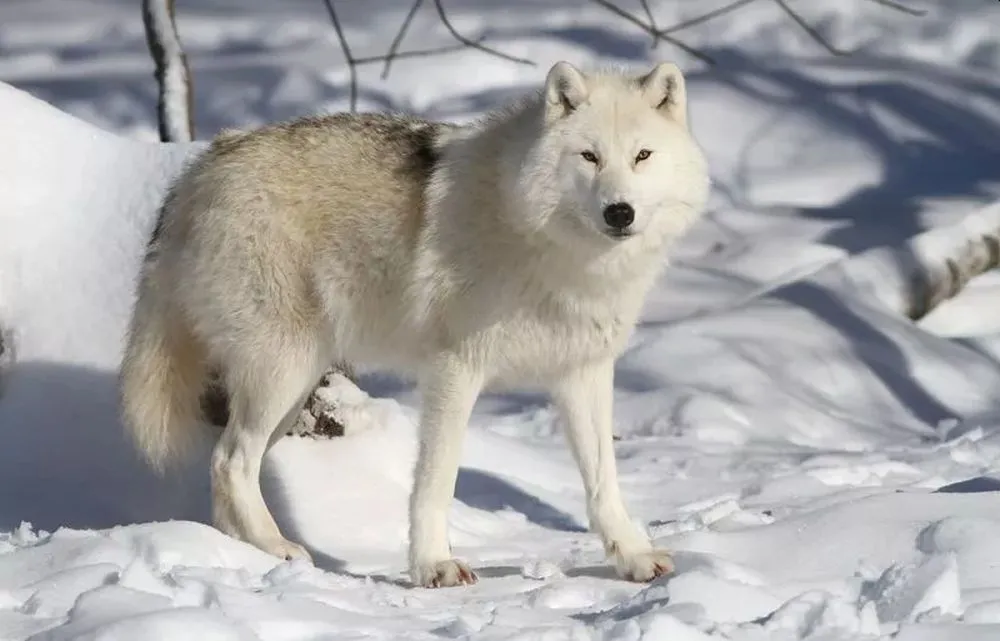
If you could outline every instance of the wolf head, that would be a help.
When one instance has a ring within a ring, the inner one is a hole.
[[[633,76],[615,72],[585,74],[566,62],[558,62],[549,71],[541,98],[541,134],[534,139],[521,163],[518,180],[526,205],[524,213],[536,230],[581,246],[617,247],[639,242],[668,240],[682,233],[703,209],[709,191],[705,157],[689,133],[684,78],[676,65],[662,62],[645,75]]]

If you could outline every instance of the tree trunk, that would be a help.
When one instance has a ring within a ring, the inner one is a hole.
[[[181,44],[174,18],[174,0],[143,0],[142,9],[147,44],[156,66],[155,75],[159,86],[158,114],[160,139],[164,142],[188,142],[194,140],[194,125],[192,111],[192,91],[189,68]]]

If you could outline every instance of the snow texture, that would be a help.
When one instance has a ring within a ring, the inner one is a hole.
[[[772,2],[757,2],[676,35],[719,60],[713,69],[700,64],[596,4],[569,0],[468,0],[445,3],[458,30],[538,66],[521,66],[472,49],[396,61],[384,81],[378,64],[360,68],[360,109],[395,109],[462,122],[537,85],[554,61],[650,63],[673,58],[687,73],[694,131],[710,159],[714,189],[709,213],[680,244],[616,370],[616,448],[626,501],[657,543],[676,551],[676,574],[642,586],[615,579],[586,523],[581,484],[547,399],[527,393],[492,394],[476,405],[450,516],[455,550],[482,575],[477,586],[444,590],[414,589],[405,580],[406,509],[414,451],[417,400],[410,386],[387,375],[333,381],[318,401],[347,429],[343,438],[284,438],[265,462],[265,494],[283,528],[313,551],[318,567],[280,561],[208,527],[207,448],[177,475],[158,479],[134,456],[117,420],[115,377],[138,268],[165,187],[202,143],[156,143],[155,87],[137,3],[99,0],[7,0],[0,7],[0,187],[0,322],[11,350],[0,392],[0,640],[317,640],[321,639],[798,640],[994,641],[1000,632],[1000,278],[991,271],[914,324],[899,293],[925,265],[993,229],[1000,218],[1000,51],[996,38],[1000,4],[975,0],[908,3],[929,12],[919,19],[864,0],[789,3],[850,57],[828,56]],[[202,136],[311,112],[346,108],[348,78],[321,1],[179,3],[177,17],[198,89],[195,118]],[[376,0],[337,5],[356,56],[384,53],[410,4]],[[453,43],[427,2],[404,40],[404,51]],[[658,23],[666,27],[725,3],[697,0],[650,2]]]

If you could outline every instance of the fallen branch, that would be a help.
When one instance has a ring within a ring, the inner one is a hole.
[[[331,387],[338,376],[346,378],[352,384],[357,385],[357,380],[353,368],[347,362],[338,362],[328,368],[310,393],[293,424],[287,428],[285,434],[275,436],[293,435],[326,438],[345,435],[345,428],[335,417],[337,408],[324,401],[322,388]],[[208,423],[221,429],[227,425],[230,413],[228,394],[220,371],[212,371],[209,375],[200,399],[202,413]],[[0,359],[0,366],[4,362]]]
[[[357,387],[356,379],[352,368],[347,363],[338,363],[328,369],[321,378],[297,416],[296,420],[283,436],[297,436],[318,439],[341,437],[353,427],[345,424],[341,417],[342,394],[338,393],[338,389],[345,385]]]
[[[186,142],[194,140],[194,128],[190,71],[175,24],[173,0],[143,0],[142,13],[147,44],[155,64],[155,76],[159,86],[158,107],[159,135],[162,142]]]
[[[957,224],[930,230],[914,237],[898,247],[877,247],[824,268],[810,278],[842,289],[845,285],[868,293],[885,305],[915,321],[922,319],[942,303],[954,297],[975,277],[1000,266],[1000,202],[972,213]]]
[[[910,279],[906,310],[907,316],[914,321],[922,319],[942,303],[956,296],[974,278],[1000,266],[1000,225],[992,231],[975,236],[966,240],[963,246],[957,249],[954,256],[943,258],[943,261],[929,269],[921,270]]]

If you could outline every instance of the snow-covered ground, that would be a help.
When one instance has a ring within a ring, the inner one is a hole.
[[[384,81],[378,64],[360,69],[359,108],[404,110],[461,122],[536,85],[555,60],[648,63],[676,59],[688,73],[693,127],[713,166],[714,194],[709,214],[681,243],[616,374],[620,475],[630,505],[658,542],[676,551],[677,573],[646,586],[614,579],[586,525],[580,481],[545,399],[529,394],[491,395],[480,402],[468,437],[452,515],[454,547],[483,577],[474,588],[416,590],[405,584],[405,511],[413,453],[416,401],[410,387],[385,376],[364,379],[372,398],[355,408],[368,430],[332,441],[285,439],[268,460],[264,487],[284,529],[314,550],[319,568],[281,562],[209,528],[204,453],[186,476],[156,479],[134,458],[117,424],[114,381],[133,280],[163,187],[193,148],[155,144],[155,87],[136,0],[5,0],[0,11],[0,122],[0,325],[16,347],[15,362],[0,383],[0,640],[610,639],[854,640],[948,641],[1000,639],[1000,275],[988,273],[916,325],[903,316],[892,296],[917,234],[955,223],[1000,197],[1000,4],[987,0],[905,2],[929,14],[914,18],[869,0],[788,2],[849,57],[830,56],[794,24],[775,1],[761,0],[675,35],[719,61],[711,68],[664,42],[652,49],[648,34],[589,0],[445,1],[456,29],[537,66],[519,65],[470,49],[397,61]],[[321,0],[177,0],[178,23],[193,72],[198,136],[309,112],[347,108],[347,70]],[[384,53],[410,3],[344,0],[337,5],[356,56]],[[404,41],[403,50],[452,45],[428,0]],[[668,26],[725,4],[716,0],[651,2],[658,24]],[[640,2],[619,0],[619,5],[642,18]]]

